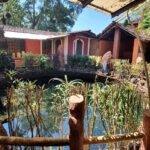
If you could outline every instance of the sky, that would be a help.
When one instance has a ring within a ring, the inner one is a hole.
[[[96,34],[98,34],[108,26],[113,20],[111,17],[111,16],[108,15],[98,11],[91,8],[84,8],[82,11],[82,12],[78,17],[76,22],[72,29],[72,31],[86,30],[90,30],[89,29]]]

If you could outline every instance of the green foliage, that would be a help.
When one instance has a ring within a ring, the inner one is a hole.
[[[9,70],[6,72],[6,76],[10,81],[11,83],[14,82],[16,74],[17,74],[15,70]]]
[[[7,107],[9,130],[10,135],[17,136],[33,137],[42,136],[46,137],[52,136],[53,133],[59,132],[61,137],[65,137],[68,135],[68,131],[66,131],[66,126],[64,127],[64,122],[68,122],[68,100],[71,95],[78,94],[82,94],[85,99],[85,131],[87,136],[94,135],[96,127],[101,128],[107,136],[108,135],[125,133],[129,133],[137,131],[140,124],[143,108],[144,102],[144,98],[137,92],[135,87],[131,84],[127,82],[116,84],[108,85],[104,85],[100,83],[88,84],[84,83],[79,80],[68,81],[66,75],[64,80],[56,78],[52,79],[50,82],[52,86],[47,89],[39,86],[32,82],[17,81],[15,87],[8,88],[6,100],[4,100],[5,104]],[[51,82],[52,80],[60,83],[56,83],[52,84]],[[11,121],[15,119],[15,123]],[[101,124],[99,127],[99,123]]]
[[[26,68],[32,68],[35,64],[36,66],[36,63],[35,58],[36,60],[36,55],[32,53],[28,52],[30,53],[25,53],[23,54],[23,58],[24,64]]]
[[[20,4],[19,1],[20,0],[10,0],[6,3],[2,4],[0,4],[1,12],[0,11],[1,24],[8,25],[16,26],[18,27],[23,26],[23,18],[25,14],[23,11],[23,9]]]
[[[55,31],[68,31],[74,24],[77,16],[79,12],[78,10],[82,10],[77,6],[76,6],[65,0],[43,0],[37,1],[27,0],[29,1],[25,1],[22,5],[23,8],[26,13],[24,17],[24,22],[27,27],[32,28],[40,29],[44,30]]]
[[[131,69],[131,65],[128,60],[113,59],[111,62],[112,62],[113,71],[118,77],[119,78],[124,78],[128,79],[130,77],[131,73],[130,74]]]
[[[144,32],[145,34],[150,35],[150,10],[149,12],[150,6],[150,2],[147,2],[143,10],[142,15],[142,19],[139,24],[138,28],[140,32]]]
[[[1,11],[0,16],[1,20],[1,24],[12,25],[12,26],[23,27],[46,30],[53,31],[69,31],[74,24],[76,19],[78,15],[81,11],[81,7],[78,6],[71,3],[66,0],[29,0],[25,1],[19,0],[10,0],[6,3],[2,4],[0,4]]]
[[[4,50],[0,50],[0,70],[3,71],[11,69],[14,69],[15,68],[15,64],[13,59],[12,59],[10,54],[9,54]]]
[[[141,95],[137,93],[136,88],[131,84],[127,82],[123,83],[104,86],[101,90],[99,94],[99,107],[101,119],[104,128],[106,133],[108,134],[125,133],[135,132],[140,124],[143,109],[142,108],[142,102]]]
[[[48,56],[46,55],[38,55],[35,59],[36,64],[39,66],[41,67],[39,68],[46,70],[52,68],[52,66],[50,66],[50,61]]]
[[[141,26],[143,29],[146,29],[150,27],[150,14],[149,7],[150,9],[150,4],[149,4],[144,8],[143,13],[143,17],[142,21]]]
[[[69,56],[68,59],[68,63],[67,65],[71,67],[77,68],[77,67],[81,68],[85,68],[93,70],[93,69],[95,70],[98,66],[99,68],[101,58],[97,56],[87,56],[76,55],[72,56]]]

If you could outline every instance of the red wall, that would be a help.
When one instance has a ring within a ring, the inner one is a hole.
[[[100,40],[99,43],[99,55],[102,56],[108,51],[112,51],[113,49],[113,41]]]
[[[84,50],[83,54],[86,55],[88,54],[88,37],[82,37],[84,36],[80,37],[82,36],[78,34],[71,34],[73,35],[69,35],[68,38],[68,55],[73,55],[73,43],[75,39],[80,39],[84,41],[84,47],[83,52]]]
[[[26,52],[31,52],[35,54],[40,54],[40,46],[41,48],[40,44],[40,40],[25,40],[25,48]]]

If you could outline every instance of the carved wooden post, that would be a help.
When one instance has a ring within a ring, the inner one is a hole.
[[[84,131],[84,108],[85,104],[84,99],[82,95],[74,95],[69,98],[69,121],[70,131],[69,140],[70,146],[70,150],[83,150]]]
[[[145,135],[143,139],[144,149],[146,150],[150,150],[150,110],[145,110],[143,116],[143,125],[144,133]]]

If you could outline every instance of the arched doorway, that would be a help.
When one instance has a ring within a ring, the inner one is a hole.
[[[84,42],[82,40],[78,39],[76,41],[75,39],[74,46],[74,54],[77,55],[83,55],[83,46]]]

